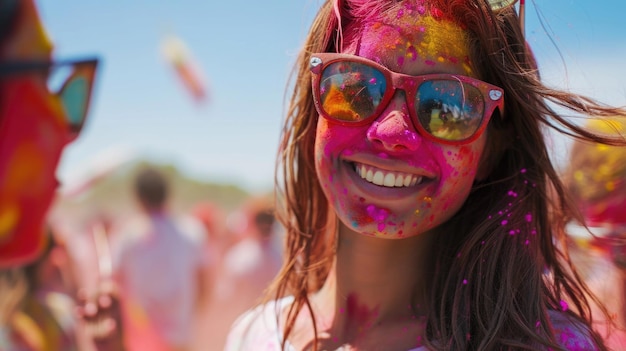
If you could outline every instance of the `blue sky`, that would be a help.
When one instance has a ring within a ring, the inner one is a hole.
[[[291,66],[321,0],[281,0],[261,2],[246,0],[106,0],[38,0],[42,17],[56,45],[55,56],[66,58],[96,54],[103,59],[89,121],[80,138],[64,152],[59,171],[61,182],[73,182],[105,159],[121,154],[145,156],[160,162],[171,163],[190,176],[218,182],[234,183],[252,191],[270,190],[273,179],[275,154],[283,115],[285,88]],[[592,95],[612,104],[626,105],[626,3],[620,0],[596,1],[568,0],[536,0],[527,4],[527,38],[539,60],[544,79],[553,85]],[[203,70],[209,86],[209,102],[203,105],[196,104],[160,54],[160,43],[168,32],[184,40]],[[545,29],[540,25],[537,10],[545,21]]]

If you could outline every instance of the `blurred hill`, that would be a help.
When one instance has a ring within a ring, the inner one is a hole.
[[[146,167],[151,167],[161,170],[171,183],[169,208],[178,214],[187,212],[200,202],[211,202],[222,208],[227,214],[239,206],[251,195],[238,186],[230,184],[219,184],[188,177],[178,171],[176,167],[170,164],[157,164],[146,160],[138,159],[125,162],[99,174],[93,176],[81,185],[72,185],[75,189],[61,193],[56,200],[52,210],[52,217],[71,218],[78,221],[88,221],[96,217],[112,219],[121,219],[133,214],[137,209],[133,189],[134,178],[138,171]]]

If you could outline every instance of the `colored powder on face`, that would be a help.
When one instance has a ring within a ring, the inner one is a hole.
[[[417,59],[418,55],[417,51],[414,46],[413,47],[412,45],[408,47],[407,52],[407,57],[414,61]]]
[[[0,241],[8,239],[11,235],[18,224],[20,219],[20,209],[18,205],[13,203],[0,203]]]
[[[2,187],[9,194],[13,194],[17,191],[30,191],[29,195],[36,194],[42,187],[41,181],[45,178],[38,176],[45,172],[45,157],[42,151],[41,146],[33,142],[25,142],[18,145],[6,164],[7,169]]]
[[[371,219],[378,224],[377,227],[378,231],[382,231],[381,232],[385,229],[386,225],[386,220],[390,214],[388,210],[383,208],[377,208],[373,205],[367,205],[366,210]]]
[[[421,46],[425,54],[431,57],[440,57],[442,61],[452,58],[458,62],[458,58],[467,58],[469,51],[469,41],[467,33],[460,26],[453,22],[445,20],[440,20],[432,16],[425,16],[421,18],[422,25],[425,29]],[[465,73],[471,73],[471,69]]]
[[[404,62],[404,58],[403,56],[399,56],[397,59],[397,64],[399,67],[403,66]]]
[[[436,8],[431,9],[432,15],[435,19],[439,20],[443,17],[443,13],[440,9]]]
[[[568,303],[566,301],[562,300],[561,299],[560,304],[562,311],[567,311],[568,309]]]
[[[421,12],[400,10],[395,13],[391,13],[388,17],[377,19],[368,25],[373,31],[366,30],[366,34],[361,40],[361,51],[376,52],[372,46],[381,46],[380,42],[387,43],[388,49],[399,50],[396,64],[402,66],[406,59],[414,61],[419,57],[425,58],[426,65],[434,65],[438,62],[444,63],[449,62],[455,64],[462,61],[465,74],[471,75],[472,67],[469,57],[469,37],[467,32],[458,24],[441,16],[431,15],[425,15]],[[376,35],[376,38],[366,37],[369,35]],[[398,32],[404,34],[398,39]]]

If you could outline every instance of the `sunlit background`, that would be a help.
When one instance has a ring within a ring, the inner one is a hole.
[[[64,183],[73,182],[88,174],[98,165],[123,159],[144,158],[172,165],[188,176],[223,183],[236,184],[251,192],[271,190],[275,156],[284,110],[284,95],[290,69],[320,0],[283,0],[264,2],[237,0],[220,1],[164,0],[119,0],[97,1],[73,0],[39,0],[42,17],[56,45],[57,58],[70,58],[95,54],[103,60],[89,122],[79,140],[65,151],[58,175]],[[626,11],[624,1],[539,0],[528,2],[526,28],[528,41],[539,59],[543,77],[553,85],[592,95],[612,104],[626,105],[626,28],[623,15]],[[200,104],[184,87],[171,65],[161,53],[161,46],[168,35],[176,36],[186,45],[206,80],[207,98]]]
[[[76,262],[75,269],[77,284],[82,290],[98,287],[101,258],[108,256],[99,251],[94,238],[105,228],[114,228],[108,232],[115,240],[115,225],[132,219],[137,208],[131,185],[134,172],[145,164],[158,165],[172,182],[171,208],[179,214],[196,218],[206,225],[207,249],[216,273],[210,303],[202,310],[194,334],[192,350],[221,351],[229,327],[237,316],[252,306],[275,272],[261,264],[280,254],[281,227],[273,226],[268,256],[254,256],[244,250],[254,236],[258,214],[270,214],[274,203],[263,195],[272,191],[276,151],[285,109],[285,99],[290,70],[321,0],[278,0],[274,1],[214,0],[37,0],[44,22],[56,45],[56,59],[72,59],[96,55],[102,59],[89,120],[79,139],[65,150],[58,173],[63,186],[50,215],[54,235],[67,245]],[[542,78],[552,86],[587,94],[614,105],[626,105],[626,26],[624,22],[626,3],[616,0],[602,2],[577,0],[528,0],[526,14],[526,37],[539,61]],[[555,160],[561,165],[568,159],[568,140],[555,136],[550,138]],[[187,82],[198,79],[204,82],[204,94],[194,95],[181,77],[181,67],[190,73]],[[164,53],[164,45],[176,56],[183,54],[182,64]],[[238,283],[256,281],[256,288],[238,288]],[[249,264],[245,274],[237,275],[241,262]]]

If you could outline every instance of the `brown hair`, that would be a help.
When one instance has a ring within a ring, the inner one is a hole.
[[[591,312],[585,295],[590,293],[572,266],[564,241],[564,226],[575,211],[549,158],[543,135],[546,126],[576,138],[611,144],[625,145],[624,140],[597,135],[570,122],[550,106],[555,105],[566,108],[575,113],[595,116],[624,115],[626,111],[605,106],[585,97],[548,88],[540,81],[534,57],[525,43],[515,11],[510,8],[494,13],[485,0],[432,0],[422,3],[429,8],[435,7],[452,20],[463,24],[472,35],[471,58],[479,78],[505,89],[505,117],[491,119],[483,162],[488,176],[476,183],[464,205],[450,220],[442,225],[444,235],[437,236],[434,242],[429,281],[426,343],[430,348],[452,350],[537,349],[537,345],[562,350],[551,327],[548,310],[561,310],[561,303],[566,300],[570,306],[567,316],[585,327],[600,349],[606,349],[597,333],[591,330]],[[318,114],[313,106],[309,67],[310,52],[338,52],[342,41],[359,28],[362,20],[370,14],[381,14],[407,2],[392,1],[328,0],[321,7],[296,62],[294,88],[283,131],[278,158],[277,187],[279,203],[278,214],[287,232],[285,262],[270,291],[274,299],[293,294],[295,300],[289,307],[283,332],[283,348],[299,313],[305,305],[313,319],[314,335],[317,331],[308,295],[321,287],[329,271],[334,247],[334,230],[338,219],[332,212],[319,184],[314,167],[314,144]],[[463,289],[458,289],[459,282],[470,276]]]
[[[164,175],[156,169],[147,168],[141,170],[136,177],[134,185],[137,197],[143,206],[149,211],[162,209],[168,197],[168,182]]]
[[[20,5],[21,1],[17,0],[0,0],[0,51],[1,51],[12,32],[18,17],[19,17]]]

